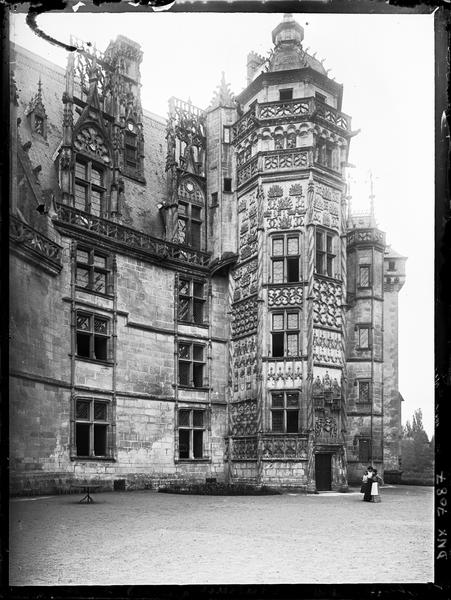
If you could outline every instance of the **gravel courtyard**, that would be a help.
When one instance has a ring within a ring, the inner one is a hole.
[[[357,489],[347,494],[323,493],[318,495],[286,494],[278,496],[226,497],[161,494],[153,491],[101,493],[94,495],[95,504],[79,504],[80,495],[12,499],[10,511],[10,585],[102,585],[299,583],[422,583],[433,580],[433,488],[417,486],[384,486],[381,490],[381,504],[364,503]]]

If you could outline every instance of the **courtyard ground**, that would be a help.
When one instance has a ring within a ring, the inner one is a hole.
[[[10,511],[10,585],[102,585],[302,583],[422,583],[433,580],[433,488],[417,486],[384,486],[381,490],[382,503],[378,504],[365,503],[357,489],[349,493],[289,494],[270,496],[225,497],[163,494],[152,491],[118,492],[94,494],[95,504],[79,504],[80,495],[12,499]]]

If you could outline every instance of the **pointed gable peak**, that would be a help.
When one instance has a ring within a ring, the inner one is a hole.
[[[235,99],[233,94],[230,89],[230,85],[226,81],[224,72],[223,70],[220,83],[215,91],[209,108],[211,109],[219,107],[235,107]]]

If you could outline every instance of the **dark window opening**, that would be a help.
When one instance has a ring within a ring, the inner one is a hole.
[[[178,286],[178,320],[200,324],[204,324],[205,288],[204,283],[188,279],[180,278]]]
[[[284,355],[284,334],[282,333],[273,333],[272,336],[272,356],[275,357],[283,357]]]
[[[77,311],[76,314],[76,353],[78,357],[87,358],[94,360],[108,360],[109,342],[109,320],[95,315]]]
[[[204,357],[204,346],[186,342],[179,343],[178,350],[179,359],[178,363],[179,367],[179,384],[185,386],[196,388],[200,388],[204,387],[204,380],[203,382],[205,364]]]
[[[179,432],[179,457],[182,459],[189,459],[190,437],[190,430],[180,429]]]
[[[76,423],[76,450],[77,456],[89,456],[90,452],[90,425],[88,424]]]
[[[89,358],[90,356],[90,334],[77,333],[76,339],[77,345],[76,351],[78,356]]]
[[[75,402],[75,437],[76,455],[80,457],[97,456],[104,457],[108,455],[108,432],[109,428],[108,417],[108,406],[107,402],[88,399],[77,399]]]
[[[288,258],[287,261],[287,282],[298,282],[299,280],[299,259],[297,258]]]
[[[299,433],[299,391],[294,392],[275,392],[271,393],[271,427],[273,432],[278,433]]]
[[[334,250],[334,242],[333,235],[321,230],[316,230],[316,243],[315,258],[316,262],[315,267],[318,274],[326,275],[330,277],[334,276],[333,272],[335,255]]]
[[[358,451],[359,455],[359,461],[366,463],[370,461],[371,459],[370,447],[371,445],[371,440],[367,439],[359,439]]]
[[[287,433],[297,433],[298,431],[298,421],[299,411],[297,410],[287,410],[286,416],[287,418]]]
[[[196,458],[202,458],[203,454],[203,431],[195,430],[193,432],[193,457]]]
[[[178,412],[178,422],[179,432],[178,436],[179,448],[179,459],[200,459],[204,458],[204,452],[203,448],[204,444],[205,420],[205,411],[196,409],[180,409]]]
[[[290,311],[286,310],[282,312],[272,313],[271,337],[272,347],[272,357],[294,356],[298,356],[299,352],[299,313],[296,311]]]
[[[106,190],[104,182],[104,171],[101,166],[97,165],[91,161],[77,158],[75,165],[74,184],[74,207],[80,210],[98,216],[103,216],[106,212],[105,200]]]
[[[279,100],[282,101],[287,101],[293,99],[293,89],[291,88],[289,89],[283,89],[279,90]]]
[[[359,381],[358,384],[358,402],[362,404],[368,404],[371,402],[370,391],[370,382],[368,381]]]
[[[217,206],[218,204],[218,192],[215,192],[211,194],[211,207]]]
[[[226,192],[232,192],[232,179],[230,178],[224,178],[223,183],[223,191]]]
[[[299,237],[287,234],[282,237],[273,237],[271,243],[271,275],[273,284],[298,282],[300,279],[300,272]]]
[[[389,261],[389,263],[388,270],[391,271],[396,271],[396,266],[395,261]]]

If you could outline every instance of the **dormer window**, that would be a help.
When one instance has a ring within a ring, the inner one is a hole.
[[[41,80],[39,80],[37,93],[32,98],[26,109],[25,113],[28,119],[30,126],[32,132],[41,136],[46,140],[47,132],[47,117],[42,97],[42,87]]]
[[[35,115],[34,122],[34,131],[39,134],[43,136],[44,134],[44,118],[38,115]]]
[[[388,268],[389,271],[396,271],[396,266],[395,261],[389,261]]]

